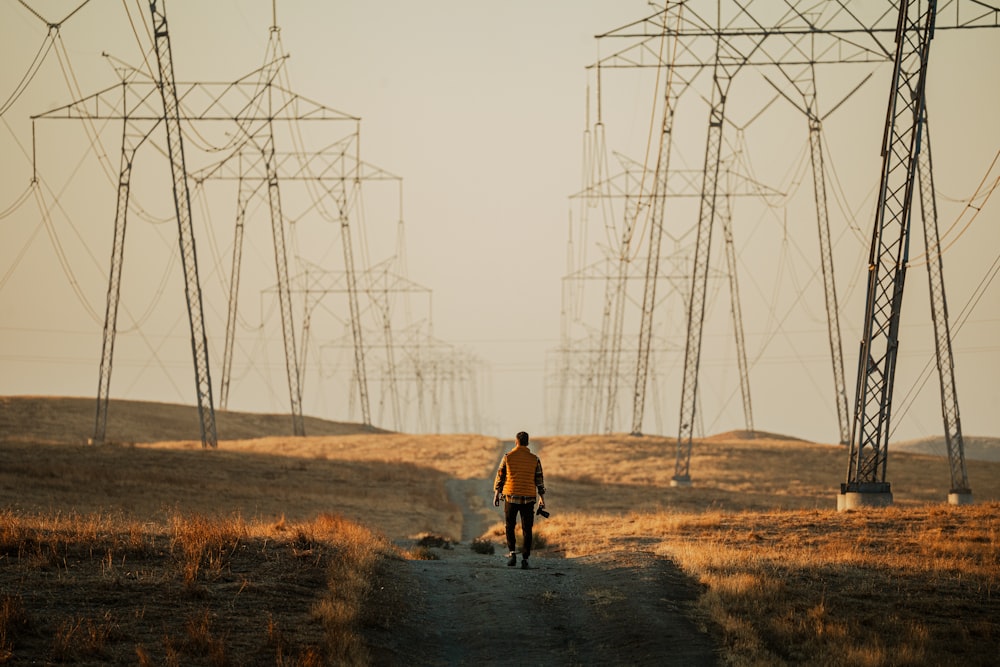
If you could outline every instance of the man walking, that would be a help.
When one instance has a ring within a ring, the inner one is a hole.
[[[516,434],[516,446],[504,456],[497,472],[494,487],[494,505],[499,507],[500,499],[504,499],[504,508],[506,539],[509,551],[507,565],[512,567],[516,565],[516,543],[515,534],[517,518],[520,514],[523,539],[522,558],[522,569],[530,569],[528,562],[530,556],[532,543],[532,531],[537,488],[540,509],[545,507],[544,496],[545,492],[542,466],[539,457],[529,451],[529,435],[523,431]]]

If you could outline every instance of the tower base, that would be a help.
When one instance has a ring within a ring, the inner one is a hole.
[[[951,491],[948,495],[948,503],[951,505],[969,505],[974,504],[973,495],[971,491]]]
[[[860,483],[858,484],[842,484],[840,492],[837,497],[837,511],[846,511],[868,507],[885,507],[893,505],[893,497],[888,483]]]
[[[670,483],[671,487],[679,487],[686,488],[691,486],[691,480],[689,475],[674,475],[671,479]]]

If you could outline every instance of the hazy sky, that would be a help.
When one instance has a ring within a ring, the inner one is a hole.
[[[291,86],[306,98],[362,118],[361,158],[401,177],[409,278],[433,291],[433,334],[476,354],[492,371],[492,388],[483,399],[486,430],[506,437],[521,429],[543,434],[554,419],[543,388],[546,354],[559,345],[562,278],[567,271],[567,234],[571,212],[579,231],[580,213],[567,197],[581,189],[582,149],[590,77],[584,68],[599,55],[593,36],[651,13],[648,3],[635,1],[427,2],[353,0],[341,2],[278,2],[277,13]],[[142,59],[131,21],[149,23],[148,2],[93,0],[62,25],[61,37],[20,96],[4,107],[0,137],[0,394],[95,395],[116,187],[88,155],[103,149],[116,169],[121,128],[112,123],[94,129],[104,138],[97,149],[81,123],[50,120],[36,125],[35,145],[49,223],[28,187],[31,177],[32,115],[117,83],[117,75],[103,52],[139,67]],[[781,99],[751,122],[775,94],[757,75],[735,86],[730,110],[756,175],[792,196],[734,214],[757,428],[831,442],[837,433],[830,385],[809,178],[800,168],[806,142],[805,121]],[[991,200],[970,226],[950,227],[979,184],[1000,149],[996,112],[1000,105],[1000,29],[937,34],[932,50],[929,89],[941,225],[949,245],[945,267],[952,320],[962,311],[998,256],[998,201]],[[146,183],[133,186],[149,217],[131,222],[126,249],[123,331],[111,396],[194,403],[180,273],[167,250],[177,244],[168,193],[152,191],[149,181],[168,188],[169,173],[149,156]],[[871,72],[866,84],[826,121],[827,139],[846,206],[832,206],[848,395],[853,397],[865,271],[888,77],[886,65],[829,76],[820,104],[828,108]],[[268,0],[170,1],[167,6],[177,80],[231,81],[262,65],[273,8]],[[999,435],[1000,284],[988,287],[955,341],[958,390],[966,434]],[[651,115],[651,77],[624,72],[605,75],[603,94],[609,146],[641,161]],[[743,427],[733,377],[735,365],[724,327],[706,330],[701,395],[707,432]],[[47,26],[18,2],[0,4],[0,101],[12,96],[43,43]],[[917,265],[909,271],[896,396],[908,393],[933,352],[925,270]],[[225,318],[224,292],[233,223],[227,218],[211,241],[198,238],[215,378]],[[288,409],[279,338],[246,343],[246,355],[266,356],[273,376],[254,385],[251,367],[229,408],[280,412]],[[678,120],[676,166],[701,167],[706,107],[694,93]],[[932,376],[912,409],[898,419],[896,438],[909,438],[941,432],[936,379]],[[680,379],[664,371],[647,430],[675,434]],[[374,187],[371,208],[371,241],[376,262],[394,227],[395,190]],[[344,398],[306,378],[305,413],[337,420],[350,417]],[[263,229],[249,247],[250,274],[269,270],[269,234]],[[79,6],[79,1],[25,1],[49,22],[58,21]],[[252,295],[248,320],[277,321],[272,298]],[[601,290],[591,285],[587,298],[599,310]],[[586,258],[600,257],[596,231]],[[922,237],[914,226],[914,256],[922,252]],[[290,212],[297,207],[292,190],[282,196]],[[207,224],[195,205],[196,230]],[[151,313],[145,305],[163,292]],[[717,312],[728,313],[724,294]]]

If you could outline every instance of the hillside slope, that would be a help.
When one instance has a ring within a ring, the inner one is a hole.
[[[96,416],[96,399],[40,396],[0,396],[0,439],[22,442],[81,444],[93,436]],[[197,408],[193,406],[153,402],[111,399],[105,438],[111,443],[139,443],[201,439]],[[218,439],[230,440],[294,434],[290,415],[248,413],[215,410]],[[304,417],[306,435],[342,435],[385,432],[379,429],[358,424],[334,422],[312,417]]]

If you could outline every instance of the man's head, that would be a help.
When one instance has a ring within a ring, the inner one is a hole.
[[[516,441],[517,445],[522,446],[528,446],[529,440],[529,436],[527,432],[521,431],[516,434]]]

